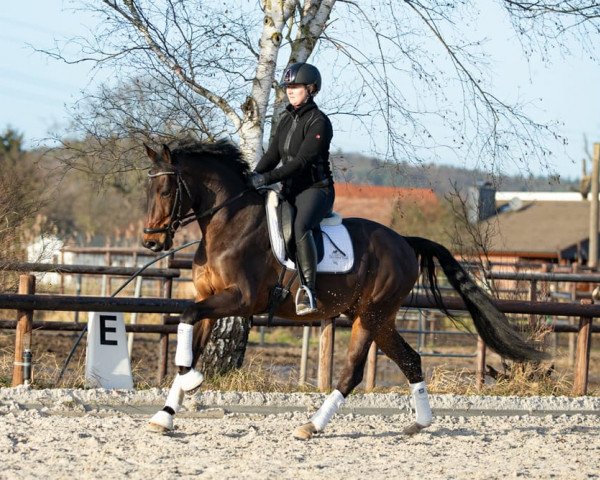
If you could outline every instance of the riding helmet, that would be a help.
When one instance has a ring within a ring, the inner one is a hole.
[[[291,84],[315,85],[316,89],[315,93],[321,90],[321,76],[318,69],[314,66],[310,64],[300,62],[302,63],[295,63],[291,65],[284,71],[283,78],[282,87],[286,87]]]

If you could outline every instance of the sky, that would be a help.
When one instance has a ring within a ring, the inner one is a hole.
[[[63,2],[59,0],[42,1],[4,2],[0,15],[0,111],[0,129],[10,126],[24,134],[27,144],[31,146],[48,136],[49,129],[68,122],[68,107],[77,99],[80,92],[90,81],[90,67],[85,65],[67,65],[51,59],[45,55],[34,51],[34,49],[52,48],[54,38],[75,36],[86,32],[86,25],[93,25],[95,21],[92,17],[63,10]]]
[[[0,15],[0,130],[10,126],[24,134],[27,146],[32,147],[44,142],[52,128],[68,125],[69,108],[81,95],[81,91],[92,83],[109,77],[110,72],[99,72],[93,78],[89,64],[68,65],[50,58],[32,49],[50,49],[55,38],[68,38],[84,34],[96,25],[97,19],[84,12],[72,12],[72,3],[60,0],[4,2]],[[487,18],[485,26],[491,41],[489,47],[497,61],[493,68],[499,73],[496,83],[498,90],[507,98],[531,98],[535,105],[536,119],[544,121],[559,121],[565,124],[558,131],[570,141],[565,153],[557,156],[553,167],[564,178],[577,178],[581,171],[581,160],[585,155],[584,135],[588,139],[590,151],[592,142],[600,142],[600,66],[582,57],[555,58],[549,65],[528,63],[515,42],[511,41],[511,32],[493,18]],[[360,149],[351,131],[334,138],[338,143],[354,150]],[[543,175],[548,173],[534,168],[531,173]],[[466,162],[458,166],[470,166]]]

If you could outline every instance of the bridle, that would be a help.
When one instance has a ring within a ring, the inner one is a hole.
[[[182,212],[183,209],[182,192],[185,192],[191,203],[193,199],[190,190],[179,171],[175,171],[162,171],[155,173],[148,172],[149,179],[167,175],[174,175],[177,182],[174,201],[170,213],[170,220],[169,224],[163,227],[153,228],[144,228],[143,233],[148,234],[165,233],[171,238],[173,238],[177,229],[187,225],[198,219],[211,216],[221,209],[227,206],[240,198],[246,193],[252,189],[248,188],[220,204],[210,208],[200,213],[197,213],[193,211],[184,215]]]
[[[190,199],[191,201],[191,195],[188,187],[181,176],[178,171],[159,171],[161,172],[154,173],[148,172],[148,178],[150,179],[162,176],[171,175],[175,176],[177,183],[174,202],[173,202],[170,214],[170,220],[169,224],[163,227],[153,228],[144,228],[143,233],[148,234],[165,233],[170,236],[173,237],[177,229],[181,226],[181,222],[184,218],[182,214],[182,197],[181,192],[185,191]]]

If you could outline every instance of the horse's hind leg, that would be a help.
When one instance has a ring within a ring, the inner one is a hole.
[[[395,318],[387,322],[385,327],[378,330],[375,337],[375,341],[378,347],[391,359],[397,364],[408,379],[411,393],[415,406],[416,417],[415,422],[404,430],[404,434],[413,434],[429,426],[432,421],[432,415],[421,367],[421,357],[398,333],[395,328]]]
[[[354,321],[345,364],[336,388],[326,399],[318,411],[314,414],[309,422],[297,428],[294,433],[295,438],[303,440],[311,439],[314,434],[323,430],[338,409],[345,403],[345,399],[362,380],[364,368],[368,354],[369,348],[372,342],[372,333],[370,329],[370,324],[359,317]]]

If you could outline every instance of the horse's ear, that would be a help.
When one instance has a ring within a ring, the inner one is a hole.
[[[168,164],[172,164],[171,152],[169,148],[166,144],[163,144],[162,158],[163,162],[167,163]]]
[[[155,163],[157,163],[158,159],[158,155],[156,151],[155,151],[151,148],[145,143],[142,145],[144,145],[146,152],[149,158]]]

